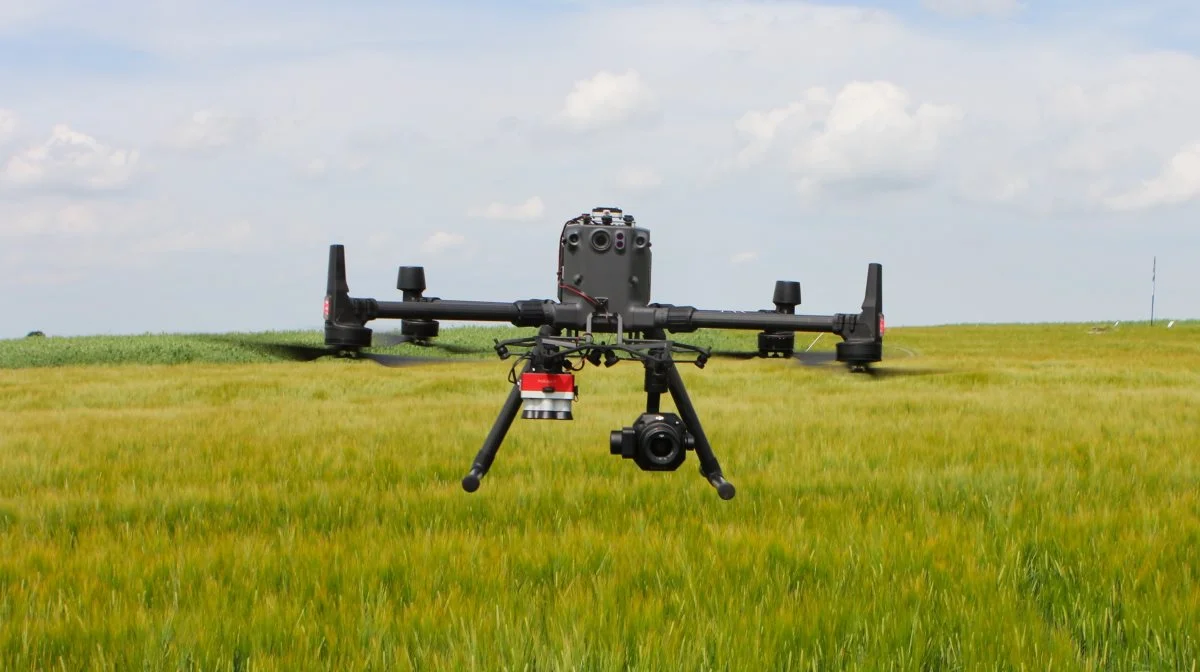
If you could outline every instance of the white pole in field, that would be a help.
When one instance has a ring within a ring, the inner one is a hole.
[[[1150,317],[1150,326],[1154,326],[1154,308],[1156,288],[1156,255],[1153,260],[1152,271],[1152,293]]]

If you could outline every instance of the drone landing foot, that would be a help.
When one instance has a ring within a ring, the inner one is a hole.
[[[515,384],[476,457],[470,471],[462,480],[462,487],[468,493],[474,492],[479,488],[481,479],[487,474],[506,435],[520,408],[522,401],[519,384]]]
[[[732,499],[736,492],[735,487],[724,478],[720,465],[713,451],[685,388],[682,377],[675,366],[671,365],[668,369],[668,388],[676,406],[685,423],[695,440],[695,451],[700,461],[700,472],[717,491],[722,500]]]

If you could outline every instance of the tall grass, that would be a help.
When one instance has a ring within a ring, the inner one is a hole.
[[[712,360],[705,370],[682,370],[710,439],[739,495],[724,503],[697,473],[693,455],[678,472],[652,475],[607,453],[607,432],[633,421],[645,400],[636,364],[583,371],[574,422],[517,421],[480,491],[469,496],[458,486],[505,396],[508,361],[461,362],[397,369],[347,362],[42,367],[0,372],[0,656],[10,669],[1148,669],[1195,670],[1200,650],[1200,327],[1191,323],[1169,330],[1136,326],[1090,334],[1086,325],[893,329],[886,366],[938,368],[938,375],[871,379],[776,362]]]

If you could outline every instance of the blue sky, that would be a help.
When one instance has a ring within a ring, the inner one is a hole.
[[[362,2],[15,2],[0,0],[0,265],[0,338],[38,329],[57,334],[318,328],[328,244],[346,243],[352,294],[394,299],[395,266],[424,264],[432,296],[493,300],[552,297],[556,238],[562,222],[598,204],[622,205],[655,233],[654,300],[706,308],[768,308],[775,279],[801,280],[807,313],[856,310],[868,262],[883,262],[888,324],[1141,319],[1148,317],[1151,257],[1158,255],[1158,315],[1200,318],[1200,6],[1175,0],[1142,3],[937,0],[861,2]]]

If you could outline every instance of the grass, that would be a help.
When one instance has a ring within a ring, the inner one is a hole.
[[[584,370],[573,422],[517,421],[480,491],[469,496],[458,486],[504,398],[509,361],[390,369],[363,362],[280,363],[185,336],[0,341],[0,455],[0,664],[9,669],[753,669],[1197,669],[1200,637],[1200,323],[1167,329],[1128,324],[1093,334],[1087,325],[967,326],[889,329],[887,367],[937,367],[939,375],[872,380],[775,362],[717,360],[682,372],[737,498],[724,503],[697,473],[693,455],[678,472],[653,475],[607,454],[607,431],[632,423],[644,401],[639,366]],[[754,337],[699,334],[681,339],[732,348]],[[496,331],[446,331],[446,341],[487,343]],[[290,334],[288,339],[320,343],[316,334]]]

